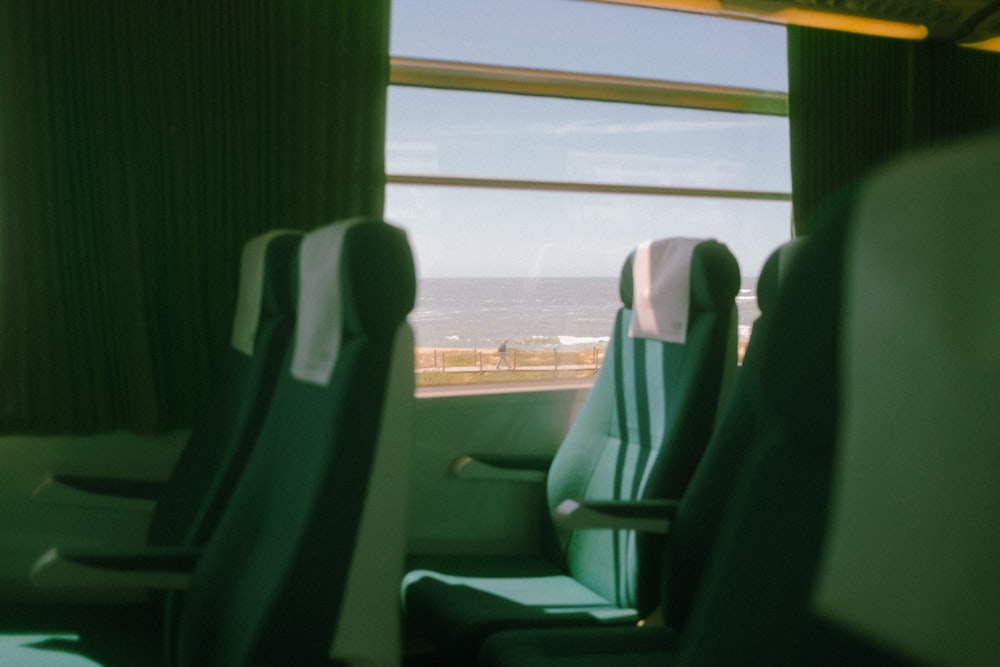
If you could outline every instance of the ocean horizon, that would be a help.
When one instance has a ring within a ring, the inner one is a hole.
[[[594,278],[424,278],[419,281],[416,305],[409,319],[414,329],[417,346],[427,348],[461,348],[494,349],[505,339],[511,348],[534,349],[557,347],[569,350],[607,345],[617,309],[621,306],[617,277]],[[751,324],[758,314],[754,289],[757,278],[746,279],[737,299],[740,317],[740,336],[748,338]]]

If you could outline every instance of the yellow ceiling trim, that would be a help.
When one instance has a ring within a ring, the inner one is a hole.
[[[915,40],[927,39],[928,30],[924,25],[907,23],[842,14],[790,7],[760,16],[763,20],[774,21],[787,24],[900,39]]]

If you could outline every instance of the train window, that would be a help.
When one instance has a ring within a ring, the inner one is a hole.
[[[786,117],[728,112],[552,98],[397,87],[390,92],[388,161],[390,172],[434,176],[449,175],[484,178],[708,188],[762,192],[787,192],[790,187],[787,165],[788,130]]]
[[[391,52],[396,56],[612,75],[787,92],[785,30],[783,26],[580,0],[392,0]]]
[[[417,386],[533,380],[591,379],[601,362],[617,303],[617,275],[626,253],[644,239],[667,236],[715,237],[731,247],[745,276],[740,298],[740,338],[745,343],[757,312],[754,291],[757,272],[770,250],[790,236],[791,208],[783,30],[774,26],[588,2],[557,0],[459,2],[396,0],[393,7],[391,84],[388,104],[386,217],[408,229],[419,267],[418,304],[411,318],[417,335]]]

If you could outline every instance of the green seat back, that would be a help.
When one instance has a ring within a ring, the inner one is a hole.
[[[398,657],[395,612],[398,608],[397,585],[402,570],[406,460],[409,412],[413,394],[412,335],[404,319],[414,304],[415,282],[411,253],[404,233],[378,220],[361,220],[321,228],[303,238],[297,272],[299,303],[293,347],[288,351],[260,436],[242,476],[199,563],[183,610],[176,661],[183,665],[324,664],[331,653],[381,661]],[[394,474],[396,478],[372,480],[372,475]],[[383,652],[381,656],[363,655],[368,650]]]
[[[851,243],[852,261],[845,284],[848,299],[844,327],[844,425],[839,445],[830,532],[816,600],[820,611],[838,624],[922,665],[1000,665],[1000,482],[1000,413],[996,407],[1000,375],[997,259],[1000,243],[996,174],[1000,166],[1000,135],[994,134],[916,156],[879,176],[861,198]]]
[[[833,454],[839,420],[839,347],[841,288],[845,232],[852,208],[852,198],[843,198],[817,226],[817,231],[803,243],[781,288],[775,307],[761,332],[755,358],[757,381],[755,426],[719,526],[676,656],[678,665],[759,664],[812,664],[815,655],[804,663],[787,662],[793,645],[809,632],[805,614],[825,525]]]
[[[716,427],[671,523],[664,556],[661,607],[666,627],[653,629],[636,627],[578,631],[572,630],[506,632],[495,635],[484,647],[479,664],[499,667],[530,665],[578,665],[589,659],[619,665],[669,664],[688,622],[692,606],[696,601],[729,504],[753,443],[764,428],[766,421],[762,415],[763,360],[770,332],[769,324],[778,301],[779,283],[788,263],[786,246],[770,255],[761,271],[757,292],[761,315],[755,324],[742,367],[729,394]]]
[[[687,332],[684,344],[628,336],[632,317],[634,252],[624,263],[620,283],[623,306],[618,312],[604,362],[593,387],[556,456],[547,479],[547,497],[551,510],[565,499],[645,499],[680,498],[685,491],[711,433],[729,365],[735,365],[734,298],[740,283],[737,262],[725,246],[715,241],[698,242],[691,253]],[[663,540],[626,531],[581,530],[555,532],[555,557],[573,577],[617,605],[648,611],[658,602],[659,563]]]
[[[147,541],[152,546],[191,544],[203,545],[211,533],[241,471],[262,424],[294,322],[295,309],[290,290],[289,274],[302,233],[282,231],[267,233],[248,242],[244,248],[232,344],[225,352],[220,368],[214,378],[209,400],[203,408],[159,498],[150,524]]]
[[[733,492],[735,483],[753,439],[764,428],[760,403],[764,370],[762,346],[769,335],[770,320],[778,299],[780,283],[791,264],[790,257],[798,251],[803,239],[786,244],[771,254],[762,268],[757,283],[758,304],[761,314],[755,323],[740,371],[734,383],[706,449],[672,522],[664,558],[662,608],[663,618],[670,627],[681,630],[685,627],[692,604],[696,596],[724,514]]]

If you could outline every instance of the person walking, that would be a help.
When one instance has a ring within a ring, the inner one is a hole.
[[[498,370],[500,368],[500,364],[503,363],[508,371],[511,367],[506,356],[507,344],[509,341],[509,339],[504,339],[498,348],[498,357],[495,368]]]

